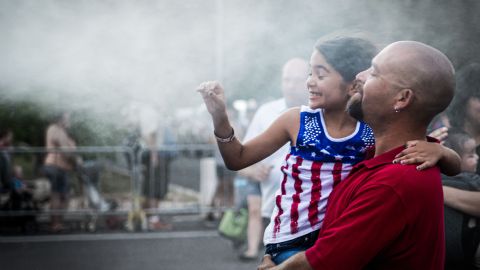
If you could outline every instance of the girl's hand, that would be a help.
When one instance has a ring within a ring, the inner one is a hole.
[[[220,83],[216,81],[209,81],[201,83],[196,90],[201,94],[208,111],[214,117],[219,116],[223,116],[226,112],[226,105],[225,99],[224,90]]]
[[[412,164],[421,164],[416,167],[417,170],[423,170],[435,166],[443,156],[443,148],[441,144],[423,141],[415,140],[413,141],[408,141],[405,145],[406,149],[401,152],[397,155],[393,161],[393,163],[398,163],[403,165]]]

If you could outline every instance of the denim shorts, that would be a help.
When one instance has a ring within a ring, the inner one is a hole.
[[[247,208],[248,203],[247,202],[247,197],[250,195],[259,196],[260,198],[261,194],[260,185],[258,182],[252,181],[247,178],[240,176],[236,176],[234,180],[234,189],[235,207],[238,208]]]
[[[69,184],[68,172],[65,170],[56,166],[52,165],[46,165],[43,167],[43,171],[45,175],[49,180],[51,184],[51,187],[52,191],[57,193],[64,194],[68,194],[69,192],[69,188],[70,188]]]
[[[269,244],[266,245],[266,249],[265,253],[271,256],[274,263],[278,265],[292,256],[299,252],[304,251],[313,246],[316,241],[318,237],[319,230],[316,230],[305,235],[298,237],[294,239],[279,243]]]

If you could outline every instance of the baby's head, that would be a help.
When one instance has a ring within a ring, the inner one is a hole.
[[[448,137],[445,141],[445,146],[449,147],[460,155],[461,159],[461,172],[471,172],[475,174],[476,170],[479,157],[476,153],[476,145],[475,141],[471,136],[466,133],[462,131],[450,131]]]

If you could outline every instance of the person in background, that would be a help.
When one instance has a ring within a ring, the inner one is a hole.
[[[62,149],[75,150],[76,144],[72,137],[68,134],[68,129],[70,125],[70,114],[65,112],[56,116],[46,130],[46,140],[45,144],[48,149],[54,150],[46,154],[43,170],[45,175],[51,183],[50,209],[54,211],[62,210],[66,210],[68,206],[70,187],[70,179],[69,175],[76,166],[76,159],[74,154],[55,151],[55,149]],[[50,228],[52,232],[59,232],[65,229],[64,228],[62,217],[58,212],[51,215],[51,223]]]
[[[132,102],[123,112],[126,118],[130,131],[129,137],[126,140],[125,144],[133,149],[134,156],[133,160],[129,160],[129,165],[132,166],[140,163],[141,189],[142,194],[145,200],[142,204],[142,209],[147,210],[155,211],[159,208],[160,200],[167,194],[167,182],[169,175],[169,160],[166,156],[162,155],[158,146],[164,143],[164,137],[165,133],[161,126],[160,116],[156,109],[148,104],[137,102]],[[171,224],[160,220],[160,216],[156,213],[147,213],[147,229],[152,231],[172,228]]]
[[[448,117],[453,128],[464,131],[472,137],[475,142],[476,154],[480,156],[480,64],[476,63],[471,63],[460,70],[457,75],[457,84],[456,86],[457,92],[454,99],[448,109]],[[445,204],[453,208],[465,213],[476,216],[480,216],[480,192],[462,190],[449,187],[444,187]],[[480,170],[480,165],[477,164],[477,174]]]
[[[473,264],[475,254],[479,248],[480,238],[480,216],[474,216],[457,210],[445,204],[446,257],[446,269],[476,269]],[[475,142],[473,138],[463,131],[451,130],[448,137],[445,142],[445,146],[449,147],[459,154],[461,158],[461,173],[455,176],[450,176],[442,175],[442,179],[444,187],[453,187],[464,190],[476,191],[480,191],[480,175],[476,174],[479,156],[475,153]],[[446,200],[450,199],[447,196]]]
[[[450,124],[453,128],[464,131],[472,137],[475,141],[477,155],[480,155],[480,63],[472,63],[459,70],[457,74],[456,88],[457,92],[454,99],[448,109],[447,113]],[[479,171],[480,165],[477,165],[477,171]]]
[[[270,156],[259,162],[238,172],[242,176],[246,177],[250,180],[246,183],[247,186],[247,203],[249,215],[249,220],[247,234],[247,249],[239,255],[241,260],[256,260],[258,256],[260,242],[263,236],[263,232],[268,224],[275,204],[275,192],[279,189],[282,176],[280,168],[289,149],[288,144],[286,144]],[[292,58],[285,63],[282,70],[282,81],[281,86],[282,98],[266,103],[259,107],[252,120],[247,130],[244,140],[245,142],[265,131],[273,122],[278,117],[289,108],[297,107],[308,104],[307,92],[305,83],[308,73],[308,64],[304,59],[298,58]]]
[[[480,155],[480,63],[471,63],[460,69],[457,75],[457,92],[454,99],[448,109],[447,114],[450,121],[450,125],[457,130],[462,130],[468,134],[474,139],[475,143],[476,154]],[[445,204],[450,207],[459,211],[476,217],[480,217],[480,192],[457,189],[452,187],[444,186],[444,192]],[[476,266],[480,269],[480,249],[476,255]],[[477,163],[476,173],[480,173],[480,163]]]
[[[13,188],[12,177],[13,174],[10,154],[6,151],[11,145],[13,138],[13,133],[11,129],[4,127],[0,127],[0,194],[4,193],[8,193]]]

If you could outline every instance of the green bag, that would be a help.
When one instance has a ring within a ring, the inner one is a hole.
[[[239,210],[230,209],[225,212],[220,222],[218,229],[220,235],[226,238],[233,240],[242,241],[246,239],[247,230],[248,222],[248,213],[247,209],[243,208]]]

